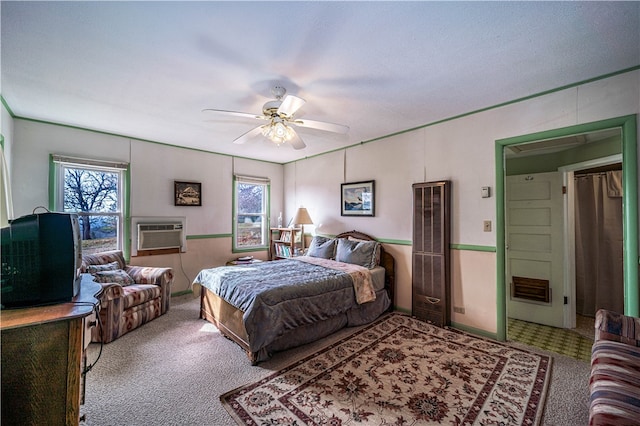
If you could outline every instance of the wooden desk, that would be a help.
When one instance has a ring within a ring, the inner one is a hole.
[[[96,310],[99,305],[96,298],[101,291],[101,286],[93,281],[90,275],[84,273],[78,295],[70,302],[53,305],[0,311],[1,365],[1,424],[39,425],[43,424],[78,425],[80,416],[80,407],[84,382],[83,366],[85,350],[91,339],[90,328],[96,325]]]

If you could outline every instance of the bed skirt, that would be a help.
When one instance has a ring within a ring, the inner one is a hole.
[[[356,306],[346,312],[312,324],[303,325],[287,331],[275,340],[255,352],[250,351],[249,338],[243,323],[243,312],[228,303],[204,287],[201,287],[201,302],[200,317],[212,323],[227,337],[242,347],[250,361],[252,365],[270,358],[273,353],[299,346],[316,341],[333,333],[345,327],[362,325],[373,321],[389,308],[390,302],[386,289],[376,292],[376,300],[375,301]]]

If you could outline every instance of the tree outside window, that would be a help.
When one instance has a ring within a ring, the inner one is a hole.
[[[235,249],[251,249],[266,247],[266,236],[268,187],[267,183],[257,182],[245,182],[241,180],[236,180],[235,191],[236,206],[235,207]]]
[[[82,253],[87,254],[122,248],[122,201],[121,192],[122,170],[97,167],[90,167],[80,164],[61,164],[60,173],[63,182],[61,198],[62,211],[78,214],[82,239]]]

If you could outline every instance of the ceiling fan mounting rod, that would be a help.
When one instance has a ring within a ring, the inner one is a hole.
[[[286,93],[287,91],[285,90],[287,89],[282,86],[276,85],[271,90],[272,93],[276,99],[281,100]]]

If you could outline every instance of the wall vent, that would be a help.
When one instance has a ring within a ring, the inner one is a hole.
[[[183,234],[183,227],[182,223],[146,223],[142,224],[138,224],[138,243],[137,250],[152,250],[172,248],[181,248],[183,241],[182,232]]]
[[[549,280],[513,276],[512,297],[516,299],[520,299],[546,303],[551,303],[551,292]]]

